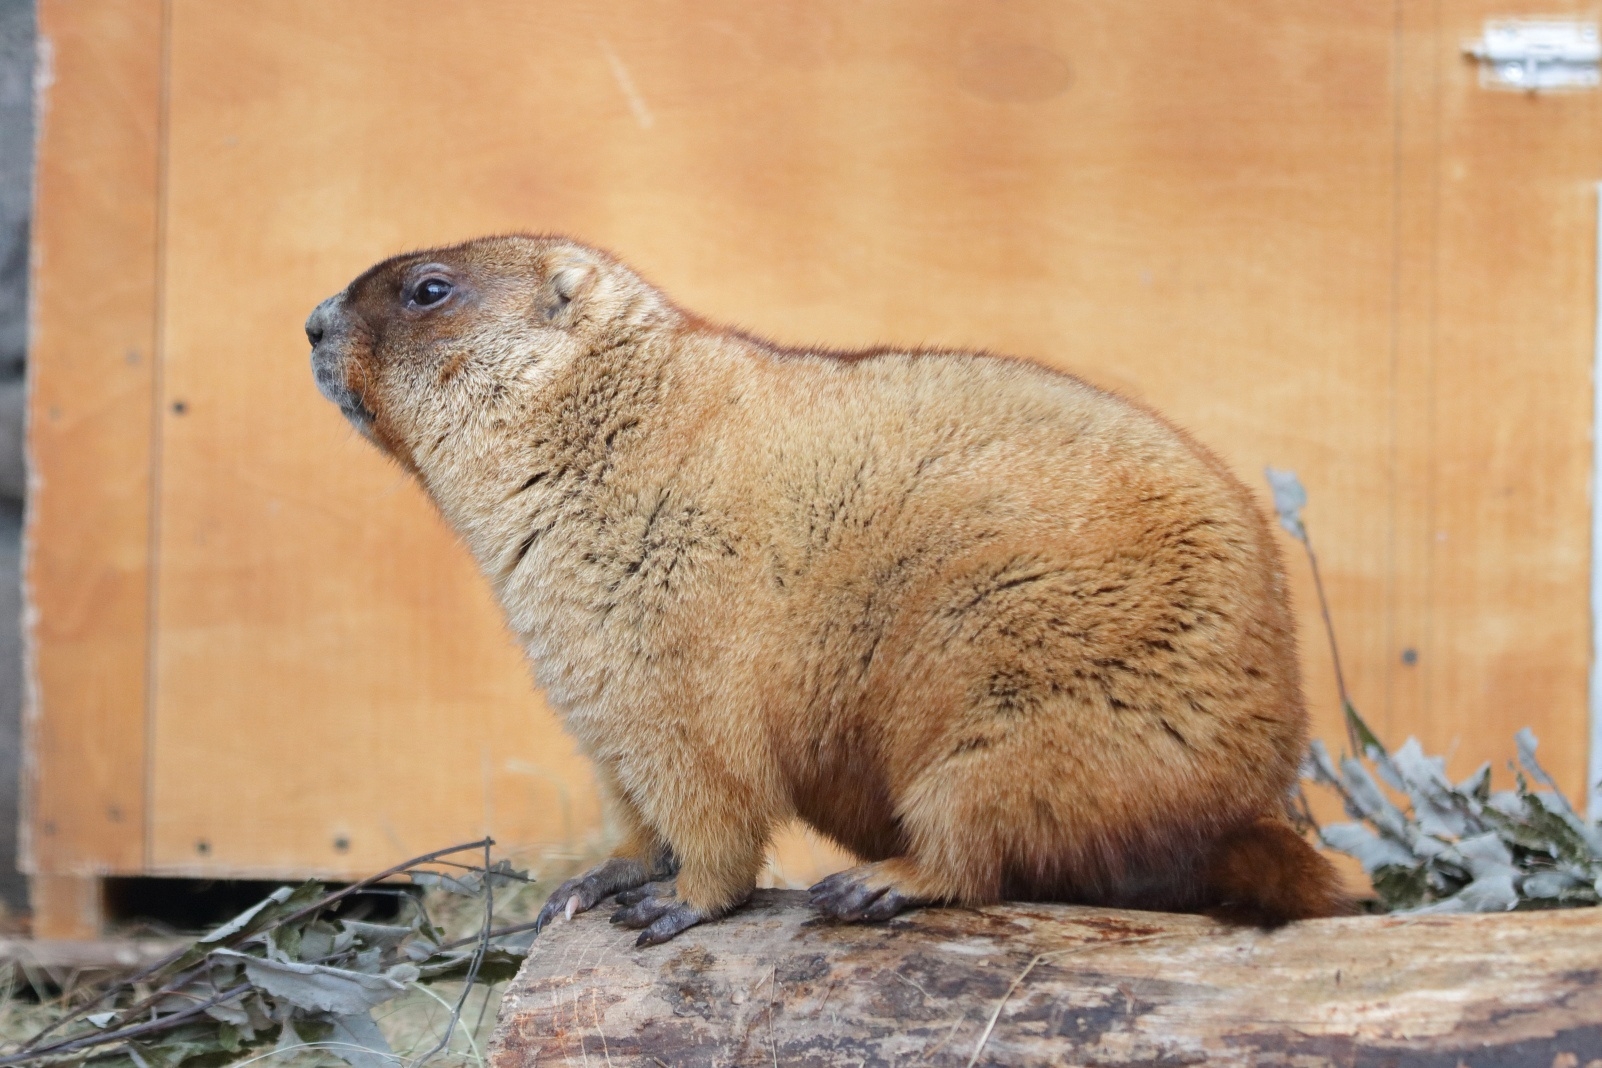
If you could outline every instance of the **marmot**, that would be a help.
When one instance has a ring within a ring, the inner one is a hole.
[[[628,890],[615,917],[651,945],[739,906],[751,894],[775,826],[796,816],[864,861],[812,888],[812,905],[839,920],[883,920],[912,905],[1028,899],[1173,910],[1224,910],[1265,925],[1348,910],[1335,870],[1283,820],[1308,734],[1284,575],[1269,526],[1251,496],[1216,457],[1154,413],[1069,376],[1012,357],[888,348],[846,353],[779,346],[687,313],[610,254],[555,236],[499,236],[387,259],[317,307],[306,324],[317,384],[360,431],[416,476],[477,559],[550,700],[587,754],[626,834],[610,860],[555,890],[539,922]]]

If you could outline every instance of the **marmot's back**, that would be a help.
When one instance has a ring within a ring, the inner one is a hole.
[[[870,804],[839,805],[837,795],[863,745],[877,750],[889,797],[918,797],[962,822],[1011,808],[1019,829],[1010,848],[993,839],[961,897],[1026,896],[1193,906],[1202,900],[1194,884],[1163,877],[1202,864],[1202,843],[1274,809],[1293,778],[1305,740],[1294,647],[1274,545],[1245,491],[1204,451],[1149,413],[1080,382],[1016,361],[956,354],[873,357],[849,363],[781,356],[774,367],[792,401],[787,420],[755,432],[787,445],[754,482],[769,489],[756,506],[774,522],[772,643],[800,648],[789,678],[795,697],[778,716],[787,748],[845,755],[802,766],[795,776],[802,815],[866,855],[899,853],[904,812],[890,808],[879,822],[859,816]]]

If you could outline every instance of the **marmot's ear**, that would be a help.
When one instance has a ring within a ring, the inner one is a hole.
[[[539,296],[538,308],[545,320],[552,325],[565,328],[574,322],[576,308],[593,286],[596,273],[595,265],[576,258],[558,260],[554,263]]]

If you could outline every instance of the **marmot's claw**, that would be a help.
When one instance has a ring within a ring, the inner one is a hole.
[[[642,932],[636,941],[636,947],[642,947],[659,944],[672,938],[684,930],[711,918],[705,913],[687,905],[679,904],[661,916]]]
[[[535,923],[535,932],[541,931],[559,916],[564,916],[570,920],[574,912],[583,911],[594,905],[593,901],[586,903],[582,877],[565,881],[550,895],[537,917]]]
[[[858,876],[854,869],[848,869],[836,873],[827,877],[810,887],[808,892],[811,896],[811,904],[816,905],[820,897],[838,893]]]
[[[650,894],[631,894],[630,899],[609,918],[611,923],[635,929],[646,927],[672,909],[682,906],[675,896]]]
[[[631,906],[637,904],[648,897],[656,897],[663,898],[676,896],[676,886],[672,880],[647,883],[637,888],[624,891],[617,894],[614,899],[620,906]]]
[[[810,888],[810,905],[826,916],[848,922],[882,922],[919,903],[891,887],[874,887],[868,881],[868,873],[862,869],[850,869],[826,878]]]
[[[665,942],[690,927],[713,918],[711,914],[670,897],[646,896],[613,914],[611,922],[631,928],[644,928],[636,941],[637,948]]]
[[[855,919],[861,922],[882,922],[887,921],[908,908],[913,907],[918,903],[890,887],[884,891],[877,899],[865,908]]]
[[[561,914],[570,920],[575,913],[588,910],[607,897],[621,890],[629,890],[642,885],[648,877],[643,865],[636,861],[624,858],[612,858],[585,874],[565,881],[554,890],[535,919],[536,934]]]

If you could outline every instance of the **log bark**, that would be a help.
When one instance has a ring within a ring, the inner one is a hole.
[[[1235,1065],[1602,1068],[1602,909],[1469,916],[1365,917],[1304,922],[1271,933],[1228,926],[1203,917],[1045,905],[917,910],[882,926],[838,926],[817,921],[798,892],[761,891],[747,908],[655,948],[634,949],[634,933],[607,924],[608,907],[544,931],[508,990],[489,1055],[493,1068],[533,1068],[537,1065],[970,1065]]]

